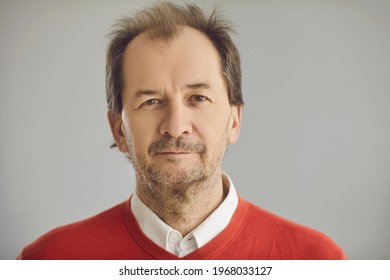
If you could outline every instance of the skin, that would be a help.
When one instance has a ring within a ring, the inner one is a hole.
[[[202,33],[189,27],[185,27],[178,35],[168,40],[156,39],[152,40],[144,33],[134,38],[126,48],[124,59],[124,74],[123,109],[119,115],[109,110],[108,118],[115,141],[120,151],[128,155],[134,166],[136,173],[136,191],[141,201],[169,225],[179,231],[185,236],[205,219],[223,200],[226,193],[222,184],[221,163],[227,145],[236,142],[240,131],[241,107],[229,104],[226,82],[221,71],[220,57],[212,42]]]

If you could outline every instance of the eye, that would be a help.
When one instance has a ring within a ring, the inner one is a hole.
[[[200,95],[195,95],[191,97],[193,101],[198,102],[203,102],[208,100],[207,97]]]
[[[159,100],[157,99],[150,99],[146,101],[142,104],[144,105],[151,106],[151,105],[155,105],[159,103]]]

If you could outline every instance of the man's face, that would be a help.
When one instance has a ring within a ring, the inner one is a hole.
[[[241,108],[229,105],[226,82],[223,77],[219,55],[211,41],[202,33],[194,29],[186,27],[178,36],[170,40],[152,40],[144,34],[139,35],[127,47],[124,58],[124,90],[122,95],[123,107],[121,115],[113,116],[109,114],[110,122],[118,148],[128,154],[135,168],[138,177],[156,185],[172,185],[189,184],[207,179],[220,169],[221,161],[228,143],[235,143],[239,133]]]

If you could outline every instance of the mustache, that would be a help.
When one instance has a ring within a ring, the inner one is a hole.
[[[148,151],[149,155],[153,156],[157,153],[170,151],[174,151],[176,150],[186,152],[203,153],[205,150],[205,145],[202,141],[196,140],[192,140],[187,138],[181,137],[177,138],[165,138],[161,140],[157,141],[153,143],[149,146]]]

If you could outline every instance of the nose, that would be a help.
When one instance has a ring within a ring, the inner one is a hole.
[[[162,122],[160,126],[160,133],[165,136],[169,136],[173,138],[177,138],[184,135],[190,135],[192,132],[192,125],[191,118],[189,110],[185,105],[179,102],[175,102],[177,103],[172,103],[166,106]]]

